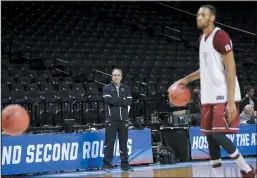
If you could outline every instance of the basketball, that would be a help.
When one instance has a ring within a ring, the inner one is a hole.
[[[173,104],[177,106],[184,106],[189,102],[191,98],[191,94],[190,90],[186,85],[180,84],[174,84],[176,85],[172,86],[171,87],[169,90],[169,99],[171,102]]]
[[[22,106],[13,104],[5,107],[2,111],[2,130],[6,132],[7,135],[15,136],[20,135],[26,131],[29,126],[30,120],[30,118],[28,113]]]

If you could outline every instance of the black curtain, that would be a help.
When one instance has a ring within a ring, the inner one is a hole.
[[[161,134],[162,140],[164,146],[173,150],[175,154],[176,159],[177,159],[182,162],[187,162],[191,160],[191,155],[189,135],[189,131],[186,129],[178,128],[174,128],[176,129],[165,129],[161,130]]]
[[[254,31],[255,35],[255,61],[257,61],[257,2],[255,2],[255,33]]]

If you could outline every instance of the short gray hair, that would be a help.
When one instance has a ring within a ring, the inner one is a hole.
[[[118,71],[121,73],[121,77],[123,75],[123,71],[122,70],[118,68],[114,68],[112,71],[112,75],[113,73],[113,72],[117,70]]]
[[[245,111],[249,111],[254,110],[253,106],[249,104],[247,104],[244,108]]]

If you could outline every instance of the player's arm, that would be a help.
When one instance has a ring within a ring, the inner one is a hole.
[[[223,54],[223,61],[225,68],[227,72],[227,76],[228,96],[228,103],[232,103],[234,102],[235,88],[235,83],[236,69],[235,64],[233,51],[230,51],[230,52]]]
[[[124,97],[123,99],[121,103],[122,103],[121,106],[128,106],[132,104],[132,98],[131,91],[129,87],[125,87],[126,95],[125,99]]]
[[[186,84],[193,81],[200,79],[200,71],[198,68],[198,70],[190,74],[181,80],[183,81],[184,79],[185,84]],[[199,39],[199,44],[203,36],[203,34],[202,34]]]
[[[184,79],[187,83],[200,79],[200,70],[198,70],[194,72],[185,77]]]
[[[198,79],[200,79],[200,70],[198,70],[181,79],[173,84],[168,88],[168,92],[169,92],[173,85],[179,84],[183,84],[187,85],[188,83]]]
[[[229,36],[225,31],[221,30],[217,32],[216,31],[213,42],[214,48],[221,54],[223,58],[223,62],[227,75],[227,84],[228,88],[227,89],[228,98],[228,103],[234,103],[235,87],[235,83],[236,69],[235,65],[234,56],[233,52],[232,43]]]
[[[190,74],[176,82],[178,84],[185,84],[185,85],[189,83],[190,82],[200,79],[200,71],[198,68],[198,70]],[[203,34],[202,34],[199,39],[199,44],[201,40],[201,39],[203,36]],[[168,91],[170,89],[169,87]]]
[[[108,86],[104,86],[103,91],[103,97],[105,104],[110,105],[110,106],[115,105],[120,106],[121,104],[121,102],[122,98],[118,97],[111,96],[111,94],[110,94]]]

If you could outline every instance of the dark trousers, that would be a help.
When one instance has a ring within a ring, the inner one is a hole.
[[[121,167],[125,168],[129,166],[128,159],[128,151],[127,147],[128,135],[128,121],[106,121],[105,134],[104,154],[103,167],[106,168],[111,168],[112,166],[113,155],[114,149],[114,145],[116,137],[116,133],[118,132],[119,146],[120,151]]]

